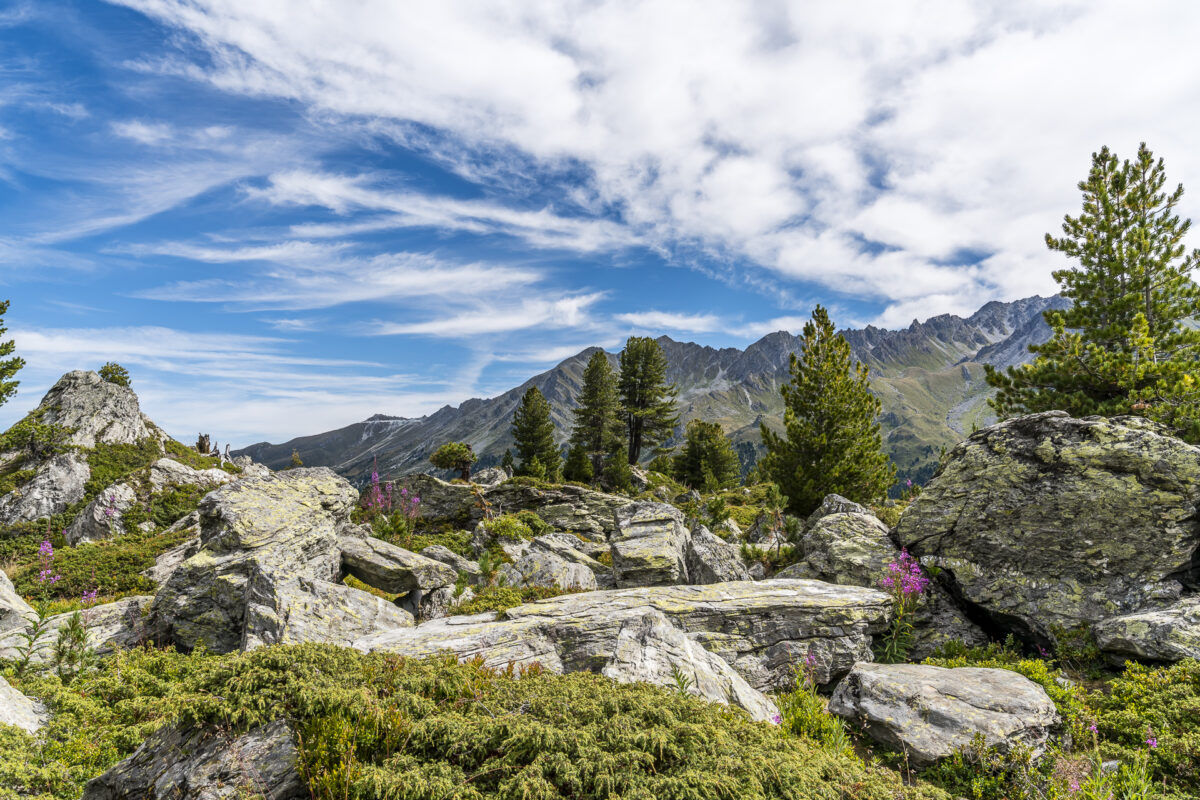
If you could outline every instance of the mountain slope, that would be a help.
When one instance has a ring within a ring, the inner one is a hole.
[[[873,328],[843,331],[857,358],[870,367],[873,387],[882,400],[885,446],[903,475],[920,481],[932,470],[941,447],[957,442],[972,426],[989,420],[983,363],[1005,366],[1026,361],[1028,344],[1044,342],[1050,334],[1040,312],[1066,304],[1061,298],[1034,297],[1009,303],[990,302],[968,318],[944,314],[896,331]],[[467,400],[456,408],[447,406],[428,416],[412,419],[378,415],[338,430],[295,439],[282,444],[259,443],[238,451],[272,467],[287,466],[294,448],[307,466],[328,465],[354,481],[368,474],[376,460],[385,475],[427,469],[429,454],[443,442],[459,440],[471,443],[483,466],[496,463],[511,442],[511,416],[524,392],[536,385],[549,401],[561,442],[567,437],[586,362],[598,348],[589,348],[495,398]],[[779,386],[788,379],[789,355],[799,349],[799,337],[783,331],[768,335],[744,349],[718,349],[659,337],[668,362],[668,379],[677,385],[682,423],[696,417],[719,422],[731,436],[745,464],[753,463],[761,449],[759,423],[780,427],[783,409]],[[608,354],[615,368],[618,357]]]

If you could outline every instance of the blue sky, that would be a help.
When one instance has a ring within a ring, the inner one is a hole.
[[[116,360],[130,369],[146,412],[181,439],[202,431],[238,445],[317,432],[381,413],[412,415],[505,390],[588,345],[617,349],[628,334],[647,334],[739,348],[776,329],[797,329],[817,301],[843,326],[898,326],[942,312],[969,313],[984,302],[1055,291],[1049,272],[1062,265],[1041,241],[1078,202],[1075,186],[1101,143],[1129,155],[1143,139],[1166,158],[1172,180],[1200,183],[1200,75],[1192,55],[1200,8],[1189,2],[1104,3],[472,2],[407,5],[381,0],[287,3],[276,0],[37,1],[0,4],[0,297],[13,301],[6,322],[28,364],[18,397],[0,410],[0,426],[29,410],[60,373]]]

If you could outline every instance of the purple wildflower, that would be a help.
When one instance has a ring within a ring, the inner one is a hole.
[[[97,603],[98,601],[98,587],[91,590],[84,592],[82,596],[82,604],[84,608],[88,608]]]
[[[771,721],[774,725],[781,725],[782,721],[781,715],[777,714],[772,716]]]
[[[1150,749],[1156,749],[1158,745],[1157,738],[1155,737],[1151,728],[1147,728],[1147,739],[1146,737],[1145,742]]]
[[[1090,724],[1088,729],[1093,733],[1097,733],[1098,729],[1096,723],[1092,722],[1094,723]]]
[[[1070,793],[1077,793],[1080,789],[1080,785],[1078,780],[1073,779],[1070,783]]]
[[[41,567],[38,577],[38,581],[43,584],[53,585],[61,579],[61,575],[54,574],[54,550],[52,545],[48,539],[44,540],[39,549],[39,558]]]
[[[918,560],[909,554],[905,548],[900,554],[896,561],[889,563],[886,568],[888,574],[880,580],[880,586],[906,598],[923,594],[929,584],[929,579],[924,574]]]

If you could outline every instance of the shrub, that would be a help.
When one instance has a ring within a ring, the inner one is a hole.
[[[535,533],[528,521],[530,515],[543,525],[545,525],[537,515],[530,512],[523,512],[519,514],[506,514],[485,522],[485,528],[494,539],[529,540],[535,538]]]
[[[465,481],[470,481],[471,467],[478,458],[468,444],[460,442],[452,442],[441,445],[428,459],[435,468],[456,471],[460,473],[459,477]]]
[[[477,590],[474,598],[458,607],[454,613],[461,614],[475,614],[491,611],[500,612],[533,601],[555,597],[570,592],[551,587],[541,587],[537,586],[527,587],[491,586]]]
[[[129,387],[131,383],[129,372],[122,366],[114,362],[107,362],[98,371],[99,376],[106,382],[125,387]]]

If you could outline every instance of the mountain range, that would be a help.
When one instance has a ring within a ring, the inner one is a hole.
[[[944,314],[896,331],[872,327],[841,331],[857,359],[869,366],[872,387],[881,400],[885,448],[897,465],[899,477],[921,482],[933,473],[941,449],[960,440],[974,428],[993,421],[986,401],[991,393],[984,378],[984,364],[1005,367],[1029,360],[1028,345],[1046,341],[1051,334],[1041,312],[1069,304],[1064,298],[1036,296],[1011,302],[989,302],[968,318]],[[258,443],[237,451],[273,468],[286,466],[296,450],[306,466],[328,466],[352,480],[362,482],[377,463],[380,474],[396,475],[429,469],[428,456],[445,441],[468,441],[480,458],[478,467],[496,464],[512,443],[511,418],[521,398],[530,386],[537,386],[549,402],[560,442],[567,441],[586,363],[597,348],[588,348],[503,394],[489,399],[472,399],[416,419],[379,414],[337,430],[301,437],[280,444]],[[668,364],[667,379],[677,386],[681,426],[694,417],[719,422],[734,442],[744,468],[749,468],[762,452],[759,424],[781,429],[783,408],[780,385],[788,380],[789,355],[800,350],[800,337],[780,330],[744,348],[715,348],[658,337]],[[617,355],[607,354],[616,368]]]

